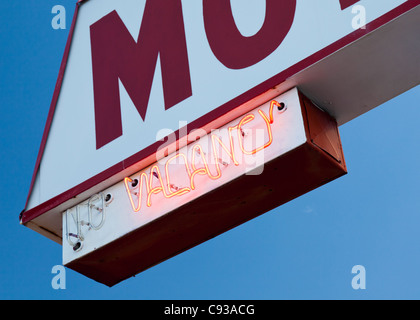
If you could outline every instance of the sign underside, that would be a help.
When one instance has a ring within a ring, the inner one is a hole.
[[[327,0],[312,2],[260,0],[252,4],[241,1],[213,0],[173,0],[169,7],[165,0],[85,0],[78,2],[25,207],[20,216],[22,224],[63,245],[63,257],[66,265],[101,282],[111,285],[313,189],[345,173],[345,166],[336,126],[344,124],[420,83],[420,36],[420,0],[385,0],[380,2],[363,0]],[[270,110],[271,102],[295,98],[280,115],[286,119],[296,107],[302,111],[302,126],[292,126],[286,135],[277,132],[276,113]],[[263,134],[263,148],[243,144],[240,131],[256,123]],[[246,174],[247,170],[234,162],[263,154],[263,159],[253,159],[258,164],[264,163],[264,170],[258,175]],[[366,24],[354,31],[352,24],[354,6],[362,6],[367,12]],[[199,149],[207,146],[209,170],[198,167],[198,159],[205,165],[206,161]],[[123,219],[112,211],[120,205],[129,218]],[[227,127],[233,128],[221,132],[219,138],[212,138],[211,131]],[[282,149],[284,136],[293,144],[289,150]],[[169,169],[175,162],[184,169],[175,173]],[[225,158],[217,162],[216,143]],[[294,139],[300,127],[303,138],[300,144]],[[196,148],[197,134],[204,139]],[[143,192],[129,189],[147,186]],[[324,134],[325,128],[337,135]],[[141,257],[141,263],[128,263]],[[119,227],[103,231],[112,224]],[[249,156],[248,150],[259,150]]]

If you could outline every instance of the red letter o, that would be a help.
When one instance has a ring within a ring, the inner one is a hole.
[[[288,33],[293,23],[296,7],[296,0],[266,0],[266,13],[265,20],[262,27],[255,35],[248,37],[243,36],[238,29],[235,23],[230,2],[230,0],[203,0],[203,7],[204,23],[208,41],[213,52],[217,59],[228,68],[235,69],[240,69],[249,67],[257,63],[265,58],[278,48]]]

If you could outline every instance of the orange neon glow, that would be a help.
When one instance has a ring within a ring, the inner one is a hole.
[[[267,143],[262,146],[250,151],[245,150],[242,140],[243,140],[242,130],[242,126],[254,120],[255,116],[251,114],[245,117],[239,122],[237,131],[238,133],[239,147],[240,145],[241,150],[244,154],[251,155],[255,154],[260,151],[270,146],[273,140],[272,132],[270,124],[271,122],[267,115],[261,110],[258,110],[258,112],[262,117],[265,121],[268,132],[269,137],[269,141]],[[272,117],[272,109],[270,106],[270,117]],[[270,105],[273,106],[273,104]]]
[[[180,157],[183,157],[187,173],[189,177],[191,177],[191,173],[189,168],[187,159],[185,155],[181,153],[180,153],[168,159],[165,165],[165,169],[167,180],[168,190],[168,194],[165,194],[165,197],[170,198],[177,195],[181,195],[191,191],[192,187],[191,189],[187,187],[181,188],[170,183],[169,166],[170,162]],[[171,188],[176,190],[176,192],[171,192]]]
[[[211,136],[212,145],[214,160],[216,165],[217,175],[216,177],[218,178],[221,176],[221,172],[219,164],[221,163],[226,166],[227,164],[222,159],[218,153],[216,148],[216,144],[215,142],[216,140],[226,153],[233,162],[235,166],[239,166],[239,162],[237,160],[235,156],[234,150],[234,146],[232,133],[233,129],[237,127],[237,126],[233,127],[229,127],[228,130],[230,145],[230,152],[226,146],[217,135],[213,134]]]
[[[152,175],[158,178],[160,185],[160,186],[152,188],[153,180],[154,179],[150,178],[150,189],[148,193],[147,202],[147,206],[150,207],[151,205],[151,196],[154,194],[159,194],[161,191],[166,198],[166,194],[163,185],[164,187],[164,185],[160,171],[158,166],[156,165],[155,165],[151,168],[150,173],[150,177],[152,177]]]
[[[192,148],[191,162],[189,163],[186,155],[180,152],[167,160],[165,165],[166,181],[165,185],[158,164],[151,166],[149,176],[144,172],[141,173],[137,185],[133,187],[128,186],[134,181],[130,178],[125,178],[124,183],[132,208],[136,212],[140,211],[143,197],[143,187],[146,186],[147,194],[146,206],[151,207],[152,203],[151,199],[152,195],[162,193],[164,197],[168,199],[177,196],[181,196],[196,188],[194,181],[195,175],[206,175],[212,180],[218,180],[222,175],[220,164],[226,167],[230,164],[224,161],[216,148],[217,144],[221,147],[232,161],[235,166],[241,165],[235,157],[234,136],[233,131],[236,129],[239,148],[244,155],[253,155],[270,146],[273,141],[273,135],[271,126],[274,122],[273,114],[275,106],[280,107],[282,105],[273,99],[270,103],[269,116],[263,110],[258,110],[259,115],[263,118],[266,126],[269,139],[265,144],[250,151],[244,149],[243,140],[247,137],[242,127],[255,119],[254,114],[249,114],[243,117],[236,126],[228,127],[229,143],[227,147],[222,141],[220,137],[215,134],[210,134],[212,150],[212,154],[216,171],[215,175],[211,173],[205,153],[202,147],[199,143],[195,144]],[[187,176],[190,182],[189,187],[182,187],[170,181],[169,165],[176,160],[182,160],[185,167]],[[197,161],[196,156],[199,156],[204,167],[196,168]],[[153,188],[153,183],[154,177],[158,179],[159,185]],[[133,200],[133,195],[137,196],[137,201]]]
[[[130,190],[129,183],[133,182],[133,180],[127,177],[124,180],[125,187],[132,207],[135,212],[138,212],[141,208],[141,202],[143,187],[143,178],[145,179],[146,183],[147,192],[149,195],[150,191],[149,182],[149,178],[147,174],[143,172],[140,176],[140,178],[138,184],[139,188],[139,192],[134,194],[138,196],[137,206],[136,204],[135,204],[132,196],[132,192]]]
[[[193,171],[190,177],[190,181],[191,189],[193,190],[195,189],[194,178],[196,174],[207,175],[210,177],[208,178],[213,178],[209,170],[207,162],[205,158],[205,154],[202,149],[201,145],[197,144],[193,147],[192,154],[191,166]],[[196,163],[195,158],[197,153],[198,154],[199,154],[204,165],[204,168],[199,168],[197,169],[195,165]]]
[[[270,119],[269,123],[272,124],[273,124],[274,120],[273,119],[273,112],[274,106],[280,107],[281,105],[278,101],[274,100],[273,99],[270,103],[269,115]],[[260,109],[259,112],[261,111]]]

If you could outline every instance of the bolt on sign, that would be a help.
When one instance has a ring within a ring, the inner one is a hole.
[[[251,219],[296,197],[345,174],[346,169],[337,127],[335,120],[298,93],[297,89],[292,89],[196,140],[193,131],[192,142],[155,162],[86,200],[65,211],[63,215],[63,251],[64,265],[102,283],[112,285]]]
[[[308,1],[286,0],[152,0],[79,0],[77,4],[24,210],[20,216],[20,223],[63,245],[64,265],[107,285],[112,285],[347,173],[337,127],[418,84],[419,80],[418,68],[420,0],[333,0]],[[366,25],[354,30],[354,6],[364,6]],[[399,68],[395,68],[395,56],[399,56]]]

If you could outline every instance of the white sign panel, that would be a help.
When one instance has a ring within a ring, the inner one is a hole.
[[[63,263],[66,264],[91,252],[119,238],[212,191],[243,175],[258,175],[264,170],[264,164],[304,144],[307,140],[302,113],[297,90],[294,89],[217,129],[144,169],[126,178],[118,183],[63,213]],[[194,136],[199,135],[197,131],[192,133]]]
[[[178,140],[194,129],[205,127],[207,131],[217,127],[209,124],[235,110],[235,117],[251,109],[246,103],[270,90],[274,79],[279,81],[275,86],[286,80],[279,76],[287,69],[291,75],[302,61],[316,62],[324,58],[322,50],[329,46],[340,51],[340,40],[389,13],[412,1],[396,0],[282,0],[205,0],[201,1],[193,0],[91,0],[79,2],[67,51],[67,57],[61,85],[47,125],[26,208],[32,215],[24,216],[27,221],[48,211],[114,176],[138,162],[152,156],[165,142],[164,137],[174,132]]]

